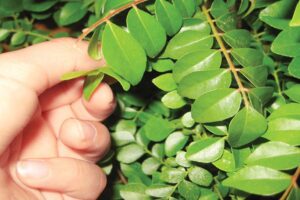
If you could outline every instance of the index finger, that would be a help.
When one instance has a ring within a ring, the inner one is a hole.
[[[104,64],[104,60],[96,61],[91,59],[87,54],[88,43],[83,41],[79,42],[75,39],[71,38],[63,38],[59,39],[56,39],[38,44],[30,47],[0,55],[0,75],[17,81],[31,88],[39,94],[60,82],[60,78],[64,73],[80,70],[91,70]]]

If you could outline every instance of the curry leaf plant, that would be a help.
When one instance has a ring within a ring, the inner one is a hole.
[[[106,121],[112,136],[112,149],[99,164],[109,177],[108,188],[99,199],[123,199],[127,200],[162,199],[176,200],[233,199],[271,199],[292,200],[300,198],[297,180],[300,172],[300,41],[300,2],[296,0],[156,0],[99,0],[65,1],[54,0],[41,2],[33,0],[0,0],[0,50],[5,52],[59,37],[74,36],[81,40],[85,39],[89,41],[88,53],[94,60],[105,59],[106,66],[90,71],[79,71],[66,74],[61,79],[65,81],[80,77],[86,77],[83,93],[87,101],[101,82],[107,80],[112,86],[116,94],[118,108],[111,118]]]

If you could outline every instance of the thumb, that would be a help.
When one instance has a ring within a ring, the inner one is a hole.
[[[88,57],[87,51],[88,43],[84,42],[76,43],[76,39],[64,38],[42,43],[23,49],[12,52],[6,53],[0,55],[0,114],[0,132],[1,136],[0,145],[0,156],[8,146],[30,121],[38,107],[38,95],[47,89],[59,83],[60,81],[60,77],[65,73],[77,70],[87,70],[96,68],[103,64],[103,61],[94,61]]]

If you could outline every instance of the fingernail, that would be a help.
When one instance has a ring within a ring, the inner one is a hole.
[[[38,179],[48,176],[49,172],[49,170],[48,166],[44,161],[38,160],[25,160],[23,161],[19,161],[17,164],[17,171],[19,175],[25,178],[29,178]]]
[[[94,139],[96,135],[96,128],[91,123],[87,122],[80,122],[81,129],[79,135],[80,133],[80,136],[82,140],[87,140],[89,141]]]

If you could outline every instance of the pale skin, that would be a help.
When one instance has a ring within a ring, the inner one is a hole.
[[[104,61],[93,61],[87,54],[87,42],[78,42],[74,39],[68,38],[54,40],[36,45],[20,50],[0,55],[0,199],[25,200],[95,200],[103,190],[106,184],[106,177],[103,172],[95,163],[107,153],[110,145],[109,133],[106,127],[99,122],[108,117],[113,111],[116,105],[112,91],[106,83],[102,83],[93,95],[90,101],[85,101],[82,97],[83,78],[67,82],[61,82],[60,77],[65,73],[77,70],[90,70],[103,65]]]

